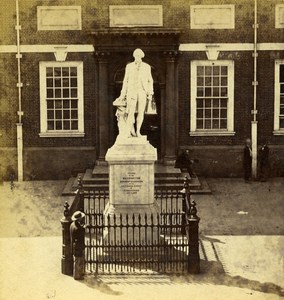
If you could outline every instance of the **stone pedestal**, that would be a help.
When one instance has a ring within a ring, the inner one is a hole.
[[[126,215],[128,215],[128,225],[133,225],[133,214],[137,224],[140,213],[141,219],[141,223],[144,224],[144,216],[147,215],[148,222],[150,222],[150,217],[152,213],[155,221],[158,210],[154,197],[154,163],[157,159],[157,151],[147,140],[146,136],[141,137],[123,138],[118,137],[114,145],[107,151],[106,160],[109,165],[109,203],[105,209],[105,217],[112,224],[120,225],[120,223],[126,224]],[[129,239],[127,240],[134,243],[137,235],[129,234],[127,237],[123,235],[115,238],[112,233],[112,227],[109,232],[105,232],[105,239],[111,241],[117,240],[117,238],[124,240]],[[140,234],[140,239],[146,239],[147,233],[142,236]],[[158,237],[156,233],[154,239],[157,241]],[[115,213],[116,219],[112,219]],[[121,213],[122,219],[119,218]]]
[[[121,139],[118,138],[115,144],[107,151],[106,160],[109,165],[109,184],[110,204],[113,205],[149,205],[154,203],[154,163],[157,159],[157,150],[147,141],[146,136],[139,138],[137,137]]]

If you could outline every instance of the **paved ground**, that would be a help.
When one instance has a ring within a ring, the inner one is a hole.
[[[218,235],[284,235],[284,178],[275,178],[265,182],[252,182],[251,184],[245,183],[240,179],[224,179],[206,179],[212,191],[212,195],[195,195],[199,213],[201,220],[200,224],[201,234]]]
[[[246,184],[240,179],[206,179],[212,191],[212,195],[195,195],[193,196],[197,203],[198,213],[201,218],[200,227],[200,233],[204,235],[284,235],[284,178],[276,178],[267,182],[254,182],[250,184]],[[59,221],[62,216],[64,201],[71,201],[72,197],[61,197],[61,193],[66,181],[28,181],[30,182],[15,183],[15,189],[11,192],[9,183],[5,182],[0,185],[0,201],[1,205],[0,218],[0,237],[23,237],[46,236],[57,236],[61,234],[61,226]]]
[[[0,237],[25,237],[48,236],[59,236],[61,233],[61,228],[60,219],[62,216],[64,201],[71,201],[71,197],[61,197],[61,192],[66,182],[66,181],[28,181],[19,183],[16,181],[14,190],[11,192],[9,183],[5,182],[0,185],[0,205],[1,209],[0,214]]]
[[[202,261],[202,274],[193,276],[143,275],[120,276],[106,275],[97,277],[89,276],[83,281],[74,281],[72,277],[60,274],[61,237],[9,238],[0,238],[0,276],[1,280],[0,299],[11,299],[15,300],[26,299],[30,300],[53,299],[82,299],[86,300],[101,299],[123,300],[128,299],[141,300],[148,299],[153,300],[202,299],[227,299],[242,300],[251,299],[255,300],[279,299],[284,292],[284,280],[283,267],[284,237],[271,236],[267,237],[259,236],[246,237],[242,236],[235,237],[227,236],[207,236],[206,249],[207,259]],[[216,252],[211,251],[216,248]]]
[[[0,278],[1,282],[0,299],[118,299],[219,299],[284,299],[284,178],[277,178],[265,183],[255,182],[247,185],[238,179],[207,179],[214,195],[195,196],[201,219],[200,228],[202,249],[201,254],[202,262],[201,266],[202,274],[193,276],[143,275],[122,276],[106,275],[97,277],[89,276],[82,282],[76,282],[71,277],[62,275],[60,271],[61,245],[61,228],[59,220],[61,216],[64,201],[70,199],[61,197],[60,193],[64,186],[65,181],[29,182],[17,183],[13,192],[8,183],[0,184]]]

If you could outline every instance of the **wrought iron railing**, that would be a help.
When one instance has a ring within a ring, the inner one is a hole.
[[[196,204],[191,199],[188,179],[186,177],[182,191],[164,188],[155,189],[155,196],[159,209],[158,214],[144,215],[137,214],[105,216],[104,211],[109,199],[107,189],[84,189],[80,178],[77,194],[70,208],[65,204],[64,217],[61,221],[63,230],[63,242],[62,273],[71,274],[72,270],[70,254],[68,247],[68,237],[71,214],[76,210],[83,210],[86,215],[86,270],[94,273],[109,272],[149,272],[180,272],[199,273],[200,269],[198,230],[199,219],[197,215]]]
[[[142,271],[165,272],[170,271],[183,272],[188,269],[188,242],[186,237],[181,234],[181,216],[179,216],[180,220],[174,223],[165,223],[165,220],[158,215],[140,215],[124,216],[120,214],[118,217],[97,215],[92,220],[92,225],[88,225],[86,229],[86,270],[92,272],[98,273],[105,272],[119,272],[121,273]]]

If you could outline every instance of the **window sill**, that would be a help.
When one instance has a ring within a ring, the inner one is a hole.
[[[280,130],[275,130],[273,131],[273,135],[284,135],[284,130],[282,129]]]
[[[85,133],[81,132],[45,132],[43,133],[39,133],[39,136],[42,137],[53,137],[57,138],[64,137],[84,137],[85,135]]]
[[[190,136],[234,136],[235,134],[235,132],[233,131],[191,131],[189,132]]]

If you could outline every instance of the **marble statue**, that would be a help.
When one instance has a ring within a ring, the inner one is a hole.
[[[140,132],[144,117],[145,110],[147,102],[152,102],[153,98],[153,80],[151,72],[151,66],[141,61],[144,56],[144,52],[140,49],[136,49],[133,53],[134,61],[128,64],[127,64],[121,92],[119,97],[113,102],[113,105],[118,107],[116,113],[118,121],[119,132],[119,136],[130,137],[142,137]],[[135,128],[135,114],[137,111],[136,124],[136,131]]]

